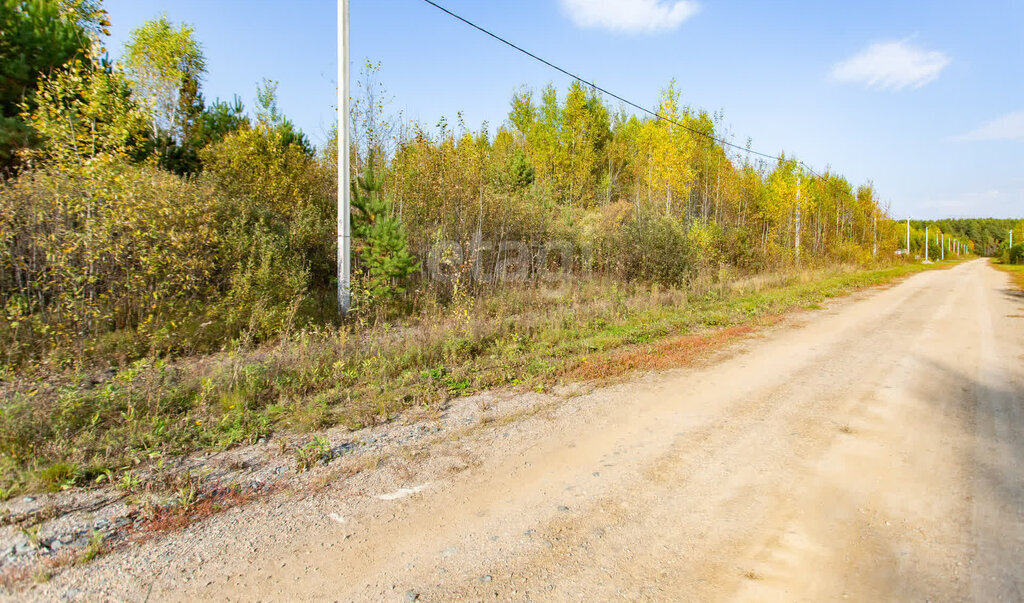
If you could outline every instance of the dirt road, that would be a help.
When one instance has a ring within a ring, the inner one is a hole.
[[[268,504],[234,513],[181,535],[178,557],[152,553],[149,566],[105,591],[107,595],[157,599],[478,600],[616,600],[1024,600],[1024,296],[1011,290],[1007,277],[979,260],[949,269],[922,273],[891,288],[830,302],[827,310],[800,315],[783,326],[748,339],[706,366],[663,373],[586,393],[512,416],[496,413],[460,441],[448,440],[434,452],[419,451],[385,481],[364,481],[358,491],[330,489],[296,507]],[[132,573],[125,554],[98,561],[95,569],[74,571],[37,594],[54,594],[71,584],[89,584],[89,572]],[[459,471],[436,471],[437,455],[466,459]],[[185,545],[202,540],[203,554]]]

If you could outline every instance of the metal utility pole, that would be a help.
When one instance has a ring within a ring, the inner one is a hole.
[[[929,230],[926,224],[926,233],[924,249],[925,253],[925,261],[927,262],[929,259]]]
[[[347,314],[351,306],[351,245],[350,222],[350,155],[349,78],[349,19],[348,0],[338,0],[338,170],[337,178],[338,194],[337,223],[338,305],[342,316]]]

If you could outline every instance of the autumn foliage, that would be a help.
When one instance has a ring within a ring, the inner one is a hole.
[[[22,7],[51,8],[64,29],[77,29],[88,42],[68,49],[43,71],[22,83],[26,91],[13,119],[30,133],[0,190],[0,355],[8,367],[39,359],[77,366],[95,359],[123,364],[142,357],[183,355],[268,340],[302,328],[336,324],[336,143],[317,150],[277,108],[274,82],[263,83],[251,114],[239,102],[208,101],[201,95],[206,63],[192,29],[159,17],[130,35],[123,64],[109,63],[100,45],[106,13],[62,10],[63,3],[33,0]],[[736,275],[789,267],[868,262],[893,257],[900,235],[870,185],[855,187],[830,169],[813,172],[786,155],[773,162],[758,161],[718,141],[731,138],[720,117],[683,105],[680,85],[670,82],[653,108],[660,118],[632,114],[576,81],[562,95],[554,86],[513,92],[507,120],[495,132],[442,122],[432,127],[387,115],[373,65],[364,72],[362,97],[355,102],[351,179],[354,185],[354,322],[382,322],[509,286],[543,286],[553,280],[599,278],[705,290]]]

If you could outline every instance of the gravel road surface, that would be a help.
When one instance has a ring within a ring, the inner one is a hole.
[[[225,512],[180,533],[110,554],[87,566],[74,568],[20,596],[192,600],[587,600],[1024,600],[1024,295],[1012,289],[1008,277],[979,260],[914,276],[894,286],[831,301],[823,311],[800,313],[737,343],[699,366],[637,377],[629,381],[555,398],[540,396],[491,404],[478,398],[479,416],[464,433],[393,454],[389,462],[311,494],[279,497]]]

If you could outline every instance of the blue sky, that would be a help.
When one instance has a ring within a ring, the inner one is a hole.
[[[752,137],[754,148],[771,153],[787,151],[820,171],[828,165],[857,184],[872,180],[896,217],[1024,216],[1024,0],[823,2],[706,0],[438,0],[442,5],[639,104],[654,107],[659,91],[675,77],[686,105],[725,113],[725,123],[740,145]],[[251,108],[257,83],[264,77],[279,81],[280,108],[316,142],[321,142],[336,117],[336,2],[332,0],[106,0],[113,24],[109,47],[115,57],[132,28],[161,14],[193,26],[208,58],[208,75],[203,89],[208,98],[240,96]],[[350,0],[352,61],[356,70],[367,58],[382,65],[380,79],[393,100],[388,110],[432,125],[445,115],[452,124],[460,110],[470,129],[489,121],[492,131],[505,120],[511,92],[523,85],[538,88],[551,81],[564,91],[568,79],[459,23],[420,0]]]

